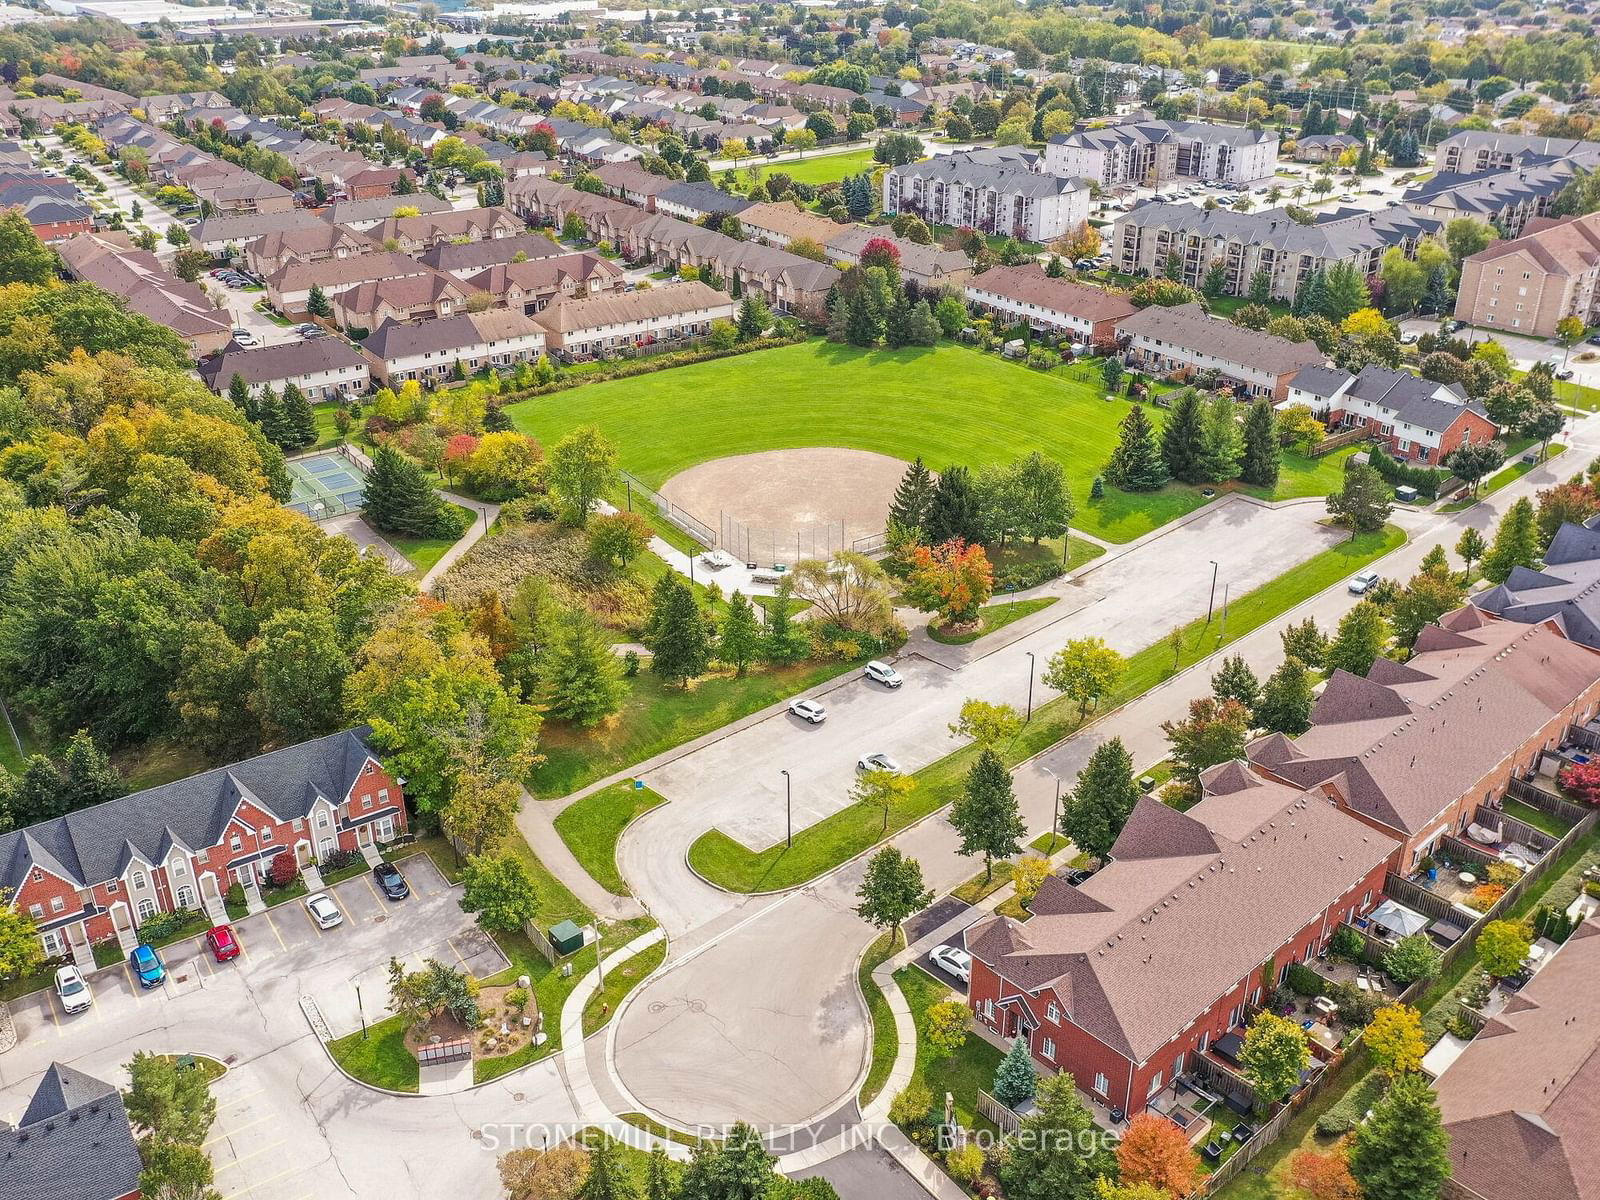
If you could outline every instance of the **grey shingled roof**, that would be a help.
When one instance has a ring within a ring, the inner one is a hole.
[[[318,371],[364,365],[366,360],[342,338],[330,336],[307,341],[253,348],[238,348],[204,361],[198,366],[198,372],[211,388],[220,393],[230,386],[234,374],[240,375],[247,384],[269,383]]]
[[[1396,420],[1437,433],[1449,429],[1465,410],[1489,419],[1481,403],[1468,399],[1459,384],[1443,385],[1423,379],[1406,371],[1375,365],[1367,365],[1355,378],[1348,395],[1380,406],[1392,412]]]
[[[1051,143],[1076,146],[1103,147],[1121,145],[1165,144],[1184,140],[1236,146],[1256,145],[1269,140],[1277,140],[1276,132],[1237,126],[1216,125],[1204,122],[1150,121],[1126,124],[1056,135],[1050,139]]]
[[[1371,213],[1355,213],[1304,225],[1292,220],[1284,209],[1272,209],[1254,213],[1242,213],[1223,208],[1208,210],[1190,203],[1146,201],[1115,221],[1118,229],[1128,224],[1142,229],[1163,229],[1202,237],[1264,245],[1280,252],[1289,252],[1336,260],[1441,232],[1442,221],[1413,213],[1398,207]]]
[[[0,1200],[113,1200],[138,1191],[141,1162],[121,1097],[113,1086],[56,1062],[45,1073],[19,1125],[13,1129],[0,1122]]]
[[[1538,571],[1516,566],[1504,582],[1470,598],[1473,606],[1509,621],[1530,624],[1556,619],[1572,641],[1600,650],[1600,528],[1567,523],[1558,530],[1546,552],[1544,566]]]
[[[1119,322],[1118,332],[1160,340],[1168,346],[1207,354],[1235,364],[1279,375],[1289,374],[1325,360],[1325,355],[1311,341],[1293,342],[1285,338],[1235,325],[1227,321],[1207,316],[1197,303],[1173,307],[1150,306]]]
[[[162,860],[175,844],[197,850],[217,845],[240,800],[246,798],[284,820],[306,816],[320,794],[336,804],[348,793],[367,757],[374,756],[365,741],[371,729],[358,727],[267,753],[77,811],[0,836],[0,889],[16,890],[35,864],[82,887],[119,877],[133,850],[152,862]]]
[[[1302,369],[1290,381],[1291,388],[1323,398],[1329,398],[1333,396],[1350,381],[1351,376],[1340,368],[1321,365],[1312,365]]]

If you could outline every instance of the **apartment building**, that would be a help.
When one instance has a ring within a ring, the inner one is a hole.
[[[1455,316],[1471,324],[1527,333],[1539,337],[1554,337],[1559,320],[1572,315],[1588,326],[1600,319],[1600,297],[1595,286],[1600,279],[1600,213],[1559,219],[1537,218],[1527,225],[1521,237],[1497,242],[1463,261]]]
[[[889,169],[883,178],[883,210],[889,214],[913,213],[929,223],[977,229],[981,233],[1015,237],[1032,242],[1048,242],[1082,226],[1089,217],[1090,189],[1078,179],[1039,172],[1037,156],[990,150],[953,153]]]
[[[1600,155],[1516,168],[1502,172],[1477,175],[1454,175],[1439,173],[1403,194],[1403,203],[1413,211],[1445,222],[1462,217],[1472,217],[1490,222],[1510,237],[1518,237],[1532,220],[1550,215],[1556,197],[1571,181],[1577,169],[1591,170],[1600,165]]]
[[[431,385],[450,380],[458,363],[468,375],[486,367],[502,368],[537,359],[546,346],[544,330],[523,313],[501,309],[479,313],[466,313],[415,322],[391,322],[380,327],[363,342],[360,350],[367,359],[373,378],[385,386],[394,387],[412,378]]]
[[[1506,171],[1516,167],[1542,164],[1579,155],[1600,154],[1600,143],[1577,140],[1508,133],[1492,130],[1462,130],[1442,139],[1436,147],[1435,166],[1438,173],[1464,175]]]
[[[1196,303],[1175,307],[1150,306],[1116,323],[1117,333],[1130,339],[1124,356],[1129,365],[1154,373],[1191,379],[1200,371],[1215,370],[1242,394],[1286,400],[1291,380],[1305,367],[1324,364],[1327,356],[1310,341],[1296,342],[1211,317]]]
[[[569,362],[690,343],[709,334],[713,321],[734,319],[738,303],[732,297],[696,280],[629,293],[555,299],[533,318],[544,331],[551,353]]]
[[[1115,341],[1117,324],[1133,316],[1138,311],[1125,296],[1065,279],[1053,279],[1036,263],[1010,267],[996,267],[971,278],[964,290],[968,305],[994,313],[1004,322],[1024,322],[1037,331],[1061,334],[1082,345],[1109,345]]]
[[[1499,432],[1480,402],[1469,398],[1459,384],[1443,384],[1421,378],[1407,371],[1370,364],[1357,374],[1319,365],[1303,368],[1290,382],[1287,398],[1278,406],[1306,405],[1330,430],[1364,428],[1393,457],[1426,465],[1438,465],[1451,453],[1468,443],[1482,444],[1493,440]]]
[[[1047,174],[1091,180],[1105,190],[1129,186],[1156,187],[1178,179],[1192,179],[1240,187],[1270,178],[1275,171],[1280,139],[1275,131],[1184,121],[1150,121],[1122,124],[1055,135],[1045,144],[1044,167]]]
[[[280,395],[286,385],[295,384],[312,403],[358,396],[369,391],[370,375],[366,360],[344,339],[330,336],[299,342],[253,348],[236,347],[202,361],[196,370],[212,391],[225,395],[237,374],[254,396],[269,387]]]

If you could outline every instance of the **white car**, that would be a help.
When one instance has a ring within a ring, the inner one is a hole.
[[[902,768],[895,759],[885,753],[872,753],[857,760],[857,771],[887,771],[897,774],[902,773]]]
[[[76,966],[66,965],[57,969],[55,976],[55,988],[65,1013],[74,1014],[83,1011],[92,1006],[93,998],[91,990]]]
[[[898,673],[894,666],[880,660],[871,660],[863,667],[863,675],[868,679],[881,683],[887,687],[893,689],[899,688],[903,683],[903,679]]]
[[[256,347],[261,344],[253,333],[245,329],[237,329],[232,331],[232,339],[238,346],[247,348]]]
[[[967,951],[950,945],[941,945],[932,951],[929,956],[931,961],[945,972],[966,984],[970,982],[971,964],[971,956]]]
[[[340,909],[329,896],[322,892],[309,897],[305,901],[306,910],[318,928],[325,930],[341,925],[344,918]]]
[[[789,702],[788,709],[790,713],[814,725],[822,723],[826,718],[826,711],[823,705],[813,700],[796,699]]]
[[[1380,577],[1377,571],[1368,570],[1359,573],[1350,580],[1348,587],[1349,593],[1353,595],[1363,595],[1373,587],[1379,581]]]

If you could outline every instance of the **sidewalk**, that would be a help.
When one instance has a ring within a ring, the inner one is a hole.
[[[448,502],[469,510],[474,514],[474,521],[457,541],[419,581],[419,591],[426,593],[449,568],[492,528],[499,515],[500,505],[469,499],[439,488],[438,495]]]
[[[561,802],[539,801],[524,789],[521,804],[516,816],[516,825],[541,863],[588,908],[598,916],[607,920],[616,921],[647,915],[644,906],[631,897],[616,896],[600,885],[580,864],[554,826],[554,819],[567,804]]]

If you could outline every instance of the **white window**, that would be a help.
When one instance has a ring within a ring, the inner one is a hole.
[[[389,798],[389,794],[387,788],[384,788],[379,790],[377,798],[380,805],[387,805]]]
[[[361,806],[362,810],[371,809],[373,800],[371,794],[364,794],[361,798]]]
[[[41,941],[46,957],[56,957],[65,956],[66,948],[57,931],[46,931],[41,934]]]
[[[111,880],[106,883],[106,890],[108,894],[117,894],[119,891],[119,882],[116,880]]]
[[[51,904],[51,913],[58,914],[64,911],[66,906],[64,897],[60,896],[52,897]]]
[[[1177,1056],[1174,1065],[1172,1075],[1175,1080],[1179,1079],[1182,1075],[1185,1061],[1185,1054],[1181,1053]]]
[[[983,1003],[983,1013],[984,1019],[992,1022],[994,1015],[994,1007],[992,999],[985,999]]]
[[[1106,1076],[1102,1073],[1097,1073],[1094,1078],[1093,1089],[1095,1093],[1103,1096],[1108,1094],[1108,1081]]]
[[[266,843],[271,843],[274,839],[274,832],[271,826],[266,827],[261,827],[259,831],[259,837],[261,842]]]
[[[242,851],[242,842],[239,835],[236,833],[230,836],[230,850],[234,853],[238,853]]]
[[[318,813],[318,823],[319,827],[327,827],[330,822],[330,814],[325,808]]]
[[[36,867],[32,870],[31,877],[32,882],[37,884],[43,882],[44,876],[42,870]]]
[[[36,903],[31,905],[29,910],[32,918],[36,920],[44,919],[44,909],[42,905]]]
[[[141,871],[134,871],[132,877],[132,884],[135,890],[144,890],[148,885],[148,881],[146,875]]]
[[[304,831],[304,821],[300,818],[295,818],[292,822],[292,830],[297,833]]]
[[[140,900],[137,905],[138,919],[142,922],[155,915],[157,909],[154,900],[146,898]]]
[[[177,903],[180,908],[193,908],[193,893],[189,886],[182,886],[177,889],[176,894]]]
[[[1147,1096],[1153,1096],[1162,1089],[1164,1078],[1162,1072],[1157,1072],[1150,1082],[1147,1092]]]
[[[1055,1044],[1051,1038],[1045,1037],[1042,1043],[1042,1056],[1049,1061],[1054,1062],[1056,1050]]]
[[[1202,1054],[1209,1048],[1211,1036],[1209,1030],[1202,1032],[1199,1042],[1198,1049]]]
[[[1046,1012],[1046,1019],[1052,1023],[1059,1023],[1060,1017],[1060,1012],[1058,1007],[1053,1001],[1047,1005]]]

